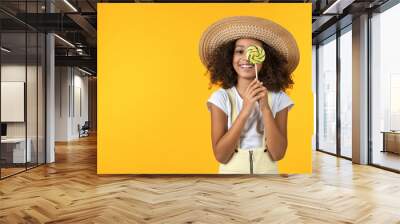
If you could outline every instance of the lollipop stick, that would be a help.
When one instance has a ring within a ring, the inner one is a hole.
[[[257,64],[254,64],[255,66],[256,80],[258,80],[258,75],[257,68]],[[259,99],[257,103],[257,107],[260,111]]]
[[[255,68],[256,78],[258,81],[258,75],[257,68],[257,64],[255,64]]]

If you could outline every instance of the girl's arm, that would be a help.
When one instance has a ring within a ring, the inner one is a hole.
[[[272,158],[272,160],[276,161],[281,160],[284,156],[286,151],[287,145],[287,127],[288,107],[282,110],[277,113],[274,120],[272,112],[269,106],[265,107],[262,107],[261,111],[262,111],[264,127],[266,131],[266,146]]]
[[[223,111],[213,104],[209,103],[211,114],[211,125],[212,145],[214,154],[218,162],[225,164],[229,161],[236,147],[236,143],[237,143],[240,137],[241,132],[250,114],[248,110],[241,110],[236,119],[229,130],[227,130],[228,117]]]
[[[225,164],[229,161],[236,147],[236,143],[239,141],[241,132],[251,112],[254,107],[256,102],[262,98],[265,94],[259,94],[264,91],[265,91],[262,87],[262,83],[255,79],[248,85],[242,96],[243,100],[243,106],[234,122],[229,130],[227,130],[228,118],[222,110],[215,106],[209,103],[211,114],[211,121],[212,143],[214,154],[218,162]]]

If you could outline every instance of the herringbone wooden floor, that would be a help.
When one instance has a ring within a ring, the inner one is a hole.
[[[223,177],[208,175],[165,176],[139,175],[120,175],[100,176],[96,175],[96,138],[90,137],[79,141],[57,145],[56,163],[40,167],[4,180],[0,181],[0,223],[214,223],[374,223],[400,223],[400,175],[368,166],[353,165],[348,161],[317,152],[314,156],[314,173],[310,175],[292,175],[287,178],[278,176],[235,176]]]

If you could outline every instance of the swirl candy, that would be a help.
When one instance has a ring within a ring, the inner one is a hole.
[[[248,60],[250,63],[255,65],[256,80],[257,78],[258,80],[257,64],[261,64],[265,59],[265,52],[263,48],[255,45],[250,45],[246,50],[246,56]]]
[[[255,64],[261,64],[265,59],[265,52],[263,48],[255,45],[253,45],[248,47],[246,52],[246,56],[250,63]]]

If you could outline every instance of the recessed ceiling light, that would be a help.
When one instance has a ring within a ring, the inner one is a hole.
[[[69,0],[64,0],[64,1],[74,12],[78,12],[78,10],[69,2],[67,1]]]
[[[1,47],[1,51],[3,51],[7,53],[10,53],[12,51],[4,47]]]
[[[338,0],[332,3],[328,8],[324,10],[323,15],[332,14],[342,14],[344,9],[353,3],[356,0]]]
[[[79,70],[84,73],[88,75],[92,76],[93,74],[89,72],[78,67],[78,71]]]
[[[70,42],[60,36],[56,34],[53,35],[68,45],[74,48],[75,48],[75,45],[74,45]]]

